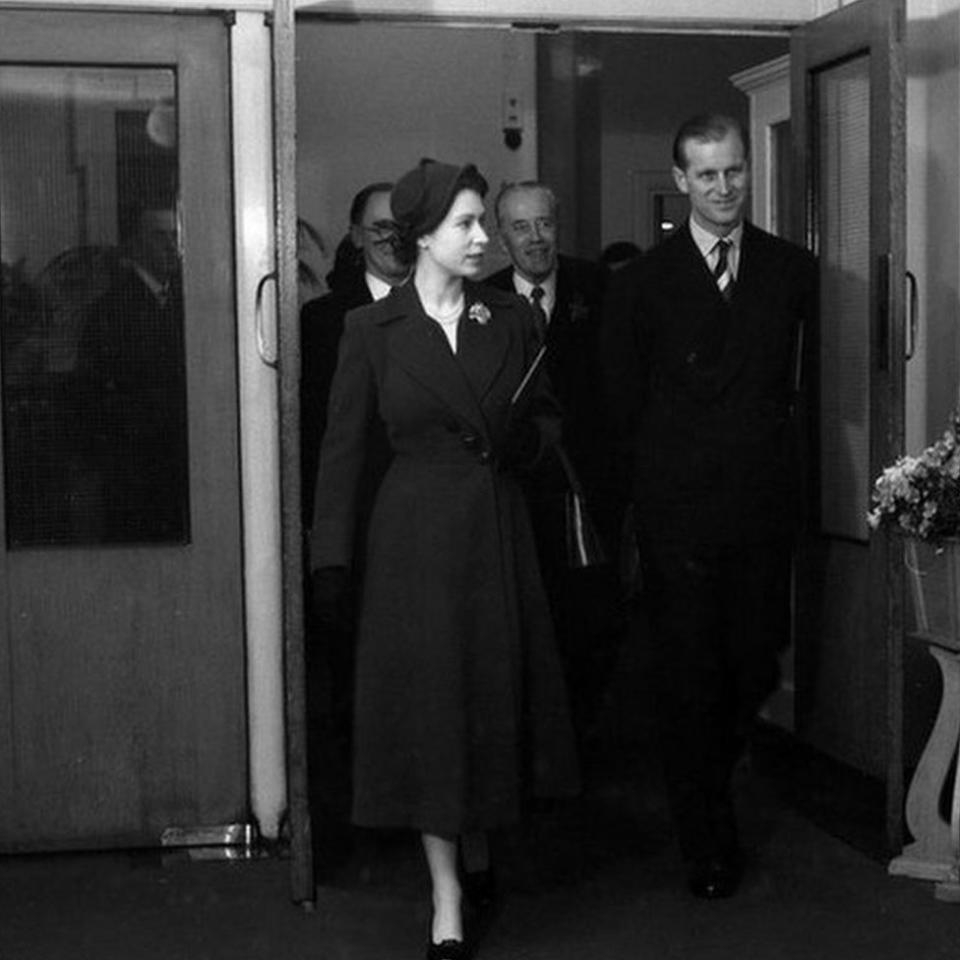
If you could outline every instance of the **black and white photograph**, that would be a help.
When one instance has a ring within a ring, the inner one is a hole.
[[[945,960],[957,954],[960,906],[960,0],[0,0],[0,960]]]

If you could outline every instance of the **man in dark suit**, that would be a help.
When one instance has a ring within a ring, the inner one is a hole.
[[[624,624],[615,563],[621,514],[612,475],[612,450],[602,407],[598,349],[605,271],[595,263],[557,254],[557,201],[549,186],[530,181],[503,186],[494,203],[500,241],[513,264],[486,279],[487,284],[515,292],[530,300],[539,316],[546,350],[545,364],[563,412],[563,445],[583,486],[589,508],[603,541],[608,562],[585,569],[571,569],[567,558],[565,504],[568,482],[557,460],[546,461],[525,483],[541,568],[553,612],[560,651],[565,664],[572,711],[582,749],[595,727]]]
[[[303,527],[308,534],[314,515],[314,496],[320,451],[327,424],[328,398],[337,362],[345,315],[352,309],[379,300],[406,278],[408,270],[397,256],[397,228],[390,211],[390,182],[368,184],[356,194],[351,206],[349,240],[356,256],[344,258],[341,249],[335,269],[328,277],[330,293],[305,303],[301,311],[301,459]],[[362,550],[358,550],[352,583],[329,582],[321,574],[306,582],[308,701],[311,717],[311,751],[314,769],[323,771],[322,790],[314,791],[323,808],[316,811],[317,832],[328,862],[332,846],[347,841],[344,827],[349,807],[354,671],[354,598],[362,570]],[[363,488],[359,493],[357,542],[363,544],[369,510],[390,456],[386,436],[370,444]]]
[[[311,524],[313,515],[313,498],[320,448],[326,425],[328,396],[336,364],[345,315],[350,310],[386,296],[391,288],[405,280],[408,270],[398,259],[396,249],[396,228],[389,207],[391,183],[373,183],[357,192],[351,205],[349,238],[356,255],[352,268],[339,263],[335,273],[330,273],[331,288],[327,295],[306,302],[301,311],[301,377],[300,392],[301,414],[301,453],[303,521],[306,528]]]
[[[83,519],[87,528],[78,535],[108,542],[185,542],[189,541],[186,379],[180,258],[176,214],[172,209],[145,207],[138,211],[123,236],[103,292],[83,312],[84,320],[77,350],[80,439],[77,447],[91,495],[88,506],[93,517]]]
[[[811,335],[816,305],[816,269],[812,255],[743,221],[749,188],[748,141],[738,120],[705,114],[683,124],[674,142],[674,179],[690,202],[690,217],[676,233],[620,273],[612,283],[605,316],[604,358],[612,410],[633,433],[635,453],[632,487],[657,680],[659,731],[670,803],[693,893],[704,898],[728,897],[737,890],[743,867],[731,794],[731,778],[756,712],[778,683],[778,655],[789,639],[791,541],[797,514],[797,470],[792,454],[792,414],[802,330]]]

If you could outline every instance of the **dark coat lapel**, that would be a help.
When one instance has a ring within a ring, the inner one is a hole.
[[[690,349],[699,352],[715,339],[718,315],[727,309],[706,262],[694,240],[687,221],[682,225],[674,239],[674,265],[677,270],[677,292],[683,295],[683,309],[678,312],[678,320],[685,318],[690,325]]]
[[[548,329],[548,343],[550,338],[549,331],[554,330],[569,323],[578,321],[580,312],[585,312],[589,309],[583,294],[579,288],[574,273],[574,265],[566,258],[561,255],[558,259],[555,305]]]
[[[442,330],[424,311],[412,281],[392,293],[391,309],[384,312],[381,322],[388,326],[386,344],[391,359],[459,417],[487,435],[487,425],[479,403],[504,361],[508,342],[504,332],[493,323],[478,324],[467,316],[462,318],[458,337],[459,357],[455,357]],[[466,309],[469,313],[472,289],[466,286]]]
[[[701,361],[690,370],[698,382],[698,390],[714,396],[738,373],[743,361],[743,353],[737,347],[740,331],[737,324],[736,287],[732,303],[725,302],[693,237],[687,220],[674,238],[674,265],[678,271],[678,291],[685,291],[685,307],[678,311],[676,321],[681,322],[683,318],[690,324],[690,337],[684,356],[699,357]]]
[[[726,346],[718,373],[718,385],[722,387],[736,376],[749,352],[748,341],[752,338],[762,335],[763,331],[751,327],[750,318],[753,314],[746,305],[761,301],[764,288],[769,282],[776,282],[773,270],[768,262],[768,247],[764,240],[764,234],[745,221],[743,231],[737,275],[730,303]]]
[[[507,359],[510,342],[501,311],[499,317],[494,315],[495,298],[484,298],[483,293],[475,284],[465,282],[465,314],[459,327],[457,360],[477,399],[481,403],[502,370]],[[471,316],[471,308],[475,308],[476,316]]]

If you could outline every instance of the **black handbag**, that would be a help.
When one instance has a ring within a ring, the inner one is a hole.
[[[607,563],[607,557],[598,532],[589,514],[582,486],[565,450],[557,444],[555,452],[565,474],[568,486],[565,497],[566,552],[568,566],[572,569],[582,569]]]
[[[606,563],[607,559],[601,540],[594,524],[589,515],[581,483],[566,452],[560,444],[556,444],[553,449],[564,472],[568,488],[565,494],[566,553],[568,566],[572,569],[582,569]],[[547,346],[542,344],[511,398],[511,412],[515,410],[528,391],[543,362]]]

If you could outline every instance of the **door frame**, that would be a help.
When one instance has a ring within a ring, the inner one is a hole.
[[[793,200],[792,238],[816,252],[815,174],[808,146],[813,135],[811,116],[802,106],[812,103],[810,74],[868,50],[871,59],[870,112],[871,179],[876,168],[880,173],[879,184],[871,180],[869,312],[869,476],[875,477],[904,451],[906,366],[904,343],[906,252],[906,221],[905,50],[906,16],[905,0],[860,0],[798,28],[791,37],[791,100]],[[900,546],[889,537],[874,535],[867,540],[869,596],[883,595],[883,604],[870,604],[870,624],[886,655],[884,678],[885,693],[883,738],[885,802],[884,819],[886,844],[891,853],[901,849],[903,833],[903,567]]]

